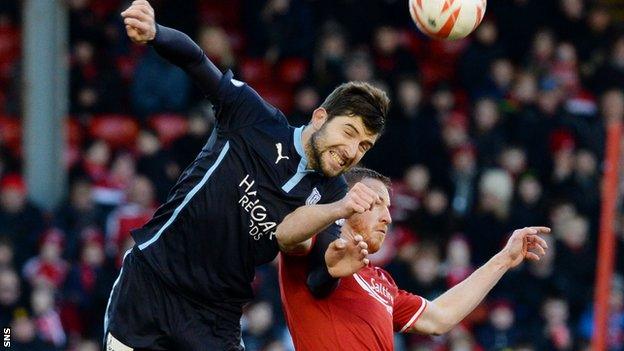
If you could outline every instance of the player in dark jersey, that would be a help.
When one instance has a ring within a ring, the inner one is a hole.
[[[368,251],[373,253],[381,248],[391,220],[390,212],[389,179],[372,170],[361,168],[354,168],[346,173],[346,179],[352,187],[364,184],[378,193],[382,200],[369,211],[352,215],[345,223],[341,230],[334,232],[327,231],[316,236],[314,245],[308,255],[290,256],[280,255],[279,274],[282,302],[287,323],[297,350],[393,350],[393,332],[414,332],[426,334],[440,334],[448,331],[474,309],[507,270],[521,263],[524,259],[537,260],[545,253],[546,243],[538,234],[548,233],[550,229],[543,227],[532,227],[516,230],[509,239],[504,249],[462,282],[434,300],[430,301],[401,289],[396,285],[389,273],[378,267],[367,265],[351,275],[338,279],[332,274],[336,253],[336,239],[342,237],[348,241],[358,233],[368,243]],[[297,210],[279,226],[290,225],[289,221],[295,221],[305,228],[322,227],[323,223],[316,222],[319,217],[310,216],[313,206],[306,209],[306,217],[300,216]],[[325,217],[328,222],[339,218]]]
[[[136,348],[190,350],[242,350],[239,322],[243,305],[253,297],[251,284],[256,266],[273,260],[279,251],[296,252],[310,245],[310,236],[275,229],[286,215],[304,204],[325,204],[330,212],[348,214],[369,209],[380,199],[372,190],[363,187],[349,197],[358,201],[343,201],[347,188],[342,173],[357,163],[376,141],[384,126],[389,100],[384,92],[365,83],[346,83],[337,88],[313,114],[309,125],[296,128],[289,126],[284,115],[261,98],[251,87],[233,78],[231,72],[221,73],[190,38],[178,31],[155,24],[153,10],[147,1],[138,0],[122,13],[129,37],[135,42],[148,43],[164,58],[186,71],[216,107],[216,126],[197,158],[182,173],[167,199],[147,224],[131,233],[137,245],[125,256],[119,277],[114,284],[105,317],[105,335],[108,349]],[[357,258],[354,267],[365,262],[365,244],[354,241],[340,247],[345,252],[356,252]]]

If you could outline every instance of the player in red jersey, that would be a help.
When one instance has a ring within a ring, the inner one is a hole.
[[[338,279],[332,277],[338,276],[337,269],[349,270],[348,262],[352,261],[354,266],[361,263],[360,252],[345,250],[344,246],[351,242],[356,235],[361,235],[368,246],[368,252],[374,253],[382,246],[391,218],[390,214],[389,179],[372,170],[361,168],[354,168],[345,175],[350,187],[365,185],[377,192],[381,199],[372,209],[357,213],[346,219],[339,233],[317,235],[311,250],[307,255],[297,256],[280,255],[279,270],[281,296],[287,323],[297,350],[393,350],[393,332],[414,332],[426,334],[441,334],[447,332],[476,307],[507,270],[520,264],[524,259],[539,260],[547,248],[547,243],[538,235],[549,233],[551,229],[544,227],[528,227],[514,231],[504,248],[484,265],[463,281],[434,300],[430,301],[398,288],[389,274],[382,269],[369,264],[350,276]],[[314,205],[300,208],[286,218],[282,224],[290,229],[297,225],[302,233],[308,230],[321,228],[339,218],[331,218],[333,212],[328,205]],[[343,201],[358,200],[347,197]],[[354,255],[350,261],[345,255]]]

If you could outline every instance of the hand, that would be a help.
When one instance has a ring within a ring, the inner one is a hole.
[[[353,240],[347,240],[340,238],[333,241],[328,247],[325,253],[325,261],[329,272],[332,277],[337,278],[349,276],[358,271],[369,263],[367,256],[368,255],[367,246],[361,235],[356,235]]]
[[[336,202],[339,218],[347,218],[356,213],[362,213],[373,208],[373,206],[381,201],[380,196],[374,190],[359,181],[351,188],[344,198]]]
[[[147,0],[137,0],[132,2],[131,6],[120,14],[123,17],[128,37],[134,42],[137,43],[144,44],[154,39],[156,32],[155,14],[153,9]]]
[[[550,228],[546,227],[526,227],[514,231],[508,241],[506,245],[501,252],[509,262],[509,267],[512,268],[520,264],[525,259],[537,261],[546,254],[546,250],[548,246],[545,240],[538,235],[541,235],[550,233]]]

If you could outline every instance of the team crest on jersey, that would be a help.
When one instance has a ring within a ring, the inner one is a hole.
[[[321,197],[321,195],[316,187],[314,187],[311,193],[306,200],[306,205],[312,205],[316,204],[320,201]]]

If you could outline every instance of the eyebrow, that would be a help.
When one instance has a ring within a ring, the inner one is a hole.
[[[350,123],[346,123],[347,128],[348,127],[351,127],[357,134],[361,134],[359,130],[352,124]]]
[[[352,128],[357,134],[358,136],[362,134],[360,130],[352,124],[350,123],[346,123],[345,126]],[[366,143],[369,147],[369,148],[374,146],[375,142],[370,140],[365,140],[362,142]],[[370,136],[369,135],[365,133],[364,135],[366,136]]]

